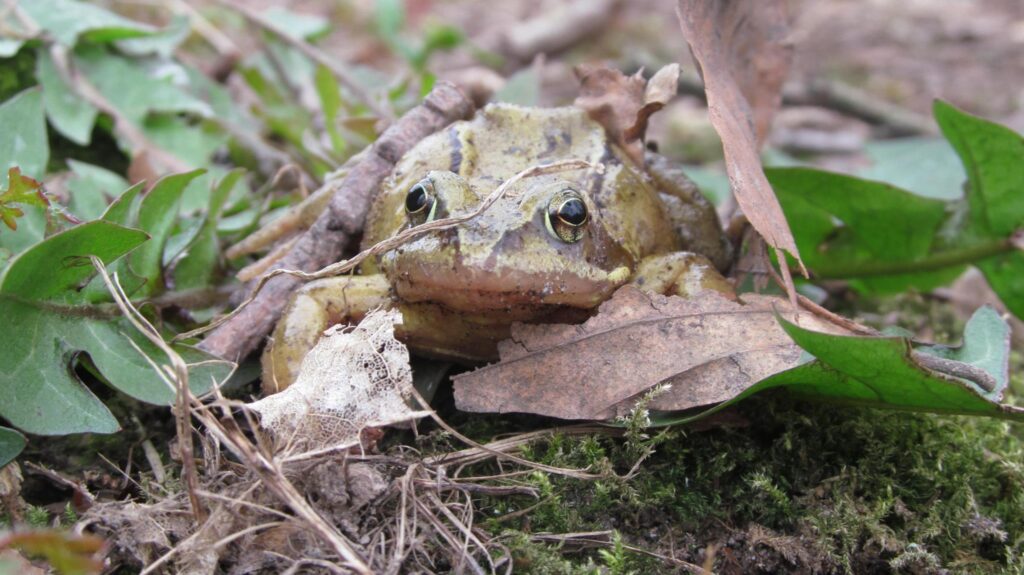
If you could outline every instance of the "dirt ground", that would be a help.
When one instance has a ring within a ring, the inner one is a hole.
[[[796,85],[818,78],[838,79],[927,116],[933,98],[944,98],[965,109],[1024,131],[1024,4],[1016,0],[982,0],[947,2],[932,0],[794,0],[790,2],[796,62],[789,82]],[[575,80],[566,66],[589,60],[609,60],[628,69],[644,64],[651,68],[674,60],[693,68],[674,13],[676,3],[664,0],[618,1],[605,25],[578,44],[558,54],[548,54],[542,101],[562,104],[575,94]],[[458,1],[409,0],[406,4],[410,34],[428,23],[450,24],[465,32],[471,46],[490,47],[513,24],[552,13],[565,3],[560,0],[520,0],[501,3]],[[254,1],[248,3],[255,6],[286,5],[297,11],[323,15],[337,24],[334,31],[320,46],[343,61],[392,70],[398,65],[368,30],[374,7],[373,0],[338,2],[328,0]],[[472,57],[466,49],[435,60],[433,67],[439,74],[471,64]],[[518,64],[510,64],[502,71],[509,72]]]

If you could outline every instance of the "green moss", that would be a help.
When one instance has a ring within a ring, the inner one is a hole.
[[[869,573],[909,572],[938,565],[955,573],[999,573],[1019,568],[1024,540],[1024,457],[1019,429],[1005,422],[980,418],[939,417],[798,402],[781,393],[748,401],[736,410],[747,422],[742,426],[698,432],[675,429],[649,437],[634,436],[627,439],[557,437],[528,449],[527,457],[550,465],[615,470],[622,476],[645,451],[653,451],[631,480],[582,481],[536,472],[527,479],[541,494],[540,503],[532,500],[490,500],[480,506],[491,511],[485,524],[493,533],[511,526],[494,517],[534,505],[520,525],[524,530],[560,532],[615,529],[632,545],[656,550],[672,537],[678,557],[700,564],[707,544],[720,545],[717,567],[728,570],[727,560],[757,573],[754,555],[776,554],[776,569],[812,569],[812,562],[828,572]],[[777,535],[771,542],[757,536],[758,528]],[[592,562],[602,556],[584,554],[577,561]]]

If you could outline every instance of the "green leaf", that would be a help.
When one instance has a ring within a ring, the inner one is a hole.
[[[96,272],[87,257],[92,254],[105,262],[112,261],[135,248],[148,238],[144,232],[120,227],[106,222],[98,221],[75,227],[51,237],[28,250],[11,263],[0,281],[0,294],[28,301],[58,301],[66,303],[76,300],[77,288]]]
[[[934,105],[934,113],[942,131],[960,157],[968,176],[967,196],[969,201],[972,222],[980,235],[1005,237],[1024,226],[1024,202],[1020,199],[1024,187],[1024,138],[1008,128],[963,112],[944,102],[937,100]]]
[[[47,48],[42,47],[37,50],[37,77],[43,89],[43,99],[47,117],[56,130],[73,142],[83,146],[90,144],[92,131],[99,111],[75,92],[58,70]]]
[[[153,144],[173,154],[193,166],[200,167],[209,165],[213,154],[224,146],[228,139],[226,135],[219,131],[210,130],[204,125],[197,126],[190,123],[185,119],[174,115],[166,114],[158,114],[148,118],[142,126],[142,131]]]
[[[212,115],[212,111],[208,105],[175,85],[169,76],[156,77],[138,62],[112,53],[99,47],[91,46],[79,48],[74,55],[75,65],[98,91],[132,123],[140,125],[148,114],[154,112],[189,113],[204,117]]]
[[[42,240],[46,231],[46,209],[30,206],[26,206],[24,210],[25,214],[18,219],[18,228],[15,232],[8,229],[0,230],[0,275],[15,256]]]
[[[5,317],[4,328],[0,333],[0,363],[6,367],[0,374],[0,414],[22,429],[35,433],[66,433],[88,431],[109,433],[117,430],[117,423],[104,405],[73,377],[69,365],[77,346],[70,345],[80,326],[91,321],[84,318],[76,322],[59,313],[45,311],[39,303],[64,303],[75,300],[75,288],[95,272],[87,256],[94,255],[106,263],[114,260],[146,241],[145,233],[100,221],[87,223],[51,237],[26,251],[9,266],[0,282],[0,316]],[[111,344],[103,339],[79,342],[91,347]]]
[[[780,387],[802,395],[847,404],[913,411],[990,416],[1024,421],[1024,409],[999,403],[1008,385],[1008,365],[1010,338],[1010,328],[992,308],[984,307],[976,311],[965,327],[963,342],[960,346],[916,345],[907,337],[840,336],[806,330],[781,318],[779,322],[794,341],[810,354],[805,363],[762,380],[731,399],[696,415],[663,413],[654,418],[657,426],[692,421],[711,414],[764,390]],[[939,372],[922,365],[921,355],[938,357],[959,368]],[[993,384],[991,390],[962,375],[970,369],[987,374],[986,379]]]
[[[211,284],[220,261],[221,251],[217,235],[217,229],[222,209],[232,190],[244,174],[243,170],[238,169],[230,172],[220,180],[210,196],[210,204],[201,228],[184,255],[174,268],[175,287],[179,290],[207,287]]]
[[[261,16],[267,21],[271,22],[283,32],[296,39],[313,39],[327,34],[330,30],[330,24],[327,19],[314,15],[297,13],[282,7],[272,7],[262,12]]]
[[[941,201],[921,197],[886,184],[844,175],[804,168],[772,168],[765,171],[778,197],[792,229],[799,249],[807,267],[819,277],[836,277],[857,278],[857,269],[878,263],[910,263],[924,258],[933,252],[936,232],[946,216],[946,204]],[[898,291],[912,285],[924,290],[950,280],[950,274],[958,274],[962,266],[951,271],[897,275],[891,273],[889,277],[862,280],[858,285],[869,291]]]
[[[893,140],[870,141],[863,148],[871,162],[871,166],[855,173],[859,177],[870,180],[883,181],[922,197],[950,201],[956,200],[963,197],[962,183],[965,179],[965,174],[953,148],[947,141],[937,138],[904,138]]]
[[[0,467],[2,467],[14,459],[24,448],[26,444],[26,439],[22,434],[15,430],[5,427],[0,426]]]
[[[32,19],[35,23],[50,34],[60,43],[70,47],[75,45],[81,35],[86,35],[92,42],[107,42],[123,38],[136,37],[152,33],[154,29],[147,25],[127,19],[92,4],[73,0],[20,0],[19,5]]]
[[[883,407],[943,413],[1006,416],[1024,418],[1024,413],[1015,411],[997,403],[1009,381],[1006,373],[1009,351],[1009,328],[993,310],[983,307],[970,320],[965,330],[964,343],[959,349],[924,346],[917,348],[919,352],[956,360],[985,371],[996,383],[994,389],[986,390],[973,381],[937,372],[922,366],[912,355],[913,347],[909,339],[902,337],[863,337],[837,336],[809,331],[784,321],[783,327],[796,343],[815,357],[815,361],[777,375],[762,382],[758,386],[790,385],[798,392],[842,401]]]
[[[72,173],[67,185],[70,196],[69,201],[69,207],[74,214],[82,219],[90,220],[100,218],[107,209],[111,199],[116,198],[124,192],[129,186],[127,181],[120,175],[100,167],[75,160],[69,158],[68,163]]]
[[[374,21],[377,33],[384,39],[390,41],[397,37],[400,33],[405,21],[405,5],[403,0],[376,0],[375,4]]]
[[[124,54],[137,57],[155,55],[169,60],[173,55],[175,50],[187,39],[191,32],[191,25],[188,16],[180,15],[174,15],[166,27],[149,35],[117,41],[117,49]]]
[[[324,115],[324,120],[326,128],[331,140],[334,152],[340,155],[344,153],[346,146],[345,141],[339,130],[338,123],[339,114],[342,107],[343,101],[338,84],[333,74],[327,67],[320,65],[316,71],[314,81]]]
[[[114,223],[127,226],[134,222],[137,218],[138,212],[138,204],[137,199],[141,193],[145,190],[145,182],[140,182],[127,189],[122,193],[108,206],[101,219]]]
[[[996,256],[980,261],[976,265],[982,272],[992,288],[1009,310],[1018,318],[1024,318],[1024,254],[1020,250]]]
[[[132,254],[128,260],[133,271],[147,280],[143,290],[143,295],[151,295],[164,290],[163,273],[163,264],[164,250],[178,216],[181,197],[187,186],[191,181],[205,172],[203,169],[190,172],[167,176],[158,181],[142,201],[138,215],[138,227],[150,235],[152,239]]]
[[[167,362],[160,351],[143,337],[110,305],[94,306],[80,289],[95,272],[88,257],[92,254],[108,264],[146,242],[146,233],[101,220],[83,224],[53,236],[27,250],[11,264],[0,282],[0,317],[5,318],[0,343],[0,414],[22,430],[42,434],[61,434],[90,431],[108,433],[118,430],[117,422],[99,399],[78,380],[72,367],[77,357],[84,357],[110,385],[143,401],[166,404],[173,400],[174,392],[157,377],[147,357],[159,364]],[[227,369],[223,364],[207,364],[190,369],[190,381],[197,393],[209,388],[211,378],[224,378]],[[185,346],[176,347],[190,365],[208,360],[209,356]]]
[[[536,67],[532,66],[523,69],[513,74],[499,91],[495,93],[493,100],[526,106],[536,106],[540,96],[540,78]]]
[[[45,175],[46,166],[49,159],[49,150],[41,89],[37,87],[25,90],[0,105],[0,167],[4,171],[16,166],[26,175],[41,178]]]

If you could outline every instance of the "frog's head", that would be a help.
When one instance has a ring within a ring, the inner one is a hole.
[[[554,175],[516,181],[496,203],[474,219],[453,228],[431,232],[382,256],[378,263],[393,285],[397,299],[406,302],[435,302],[457,310],[473,311],[527,305],[563,305],[585,308],[596,306],[630,278],[636,259],[609,234],[592,199],[585,190],[586,175],[574,180]],[[471,182],[450,171],[431,171],[410,186],[398,207],[408,227],[444,218],[469,214],[495,189],[484,180]]]

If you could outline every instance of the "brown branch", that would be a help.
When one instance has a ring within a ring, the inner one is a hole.
[[[443,82],[435,86],[422,105],[412,109],[385,131],[362,160],[354,165],[346,177],[338,182],[328,207],[307,231],[302,234],[292,249],[277,263],[276,268],[308,271],[317,270],[337,261],[353,237],[360,233],[375,190],[393,168],[398,159],[423,138],[457,120],[469,117],[474,109],[472,103],[453,85]],[[302,282],[299,278],[281,275],[269,280],[263,289],[247,307],[211,332],[199,347],[225,358],[236,359],[252,353],[271,330],[281,315],[284,301]]]

